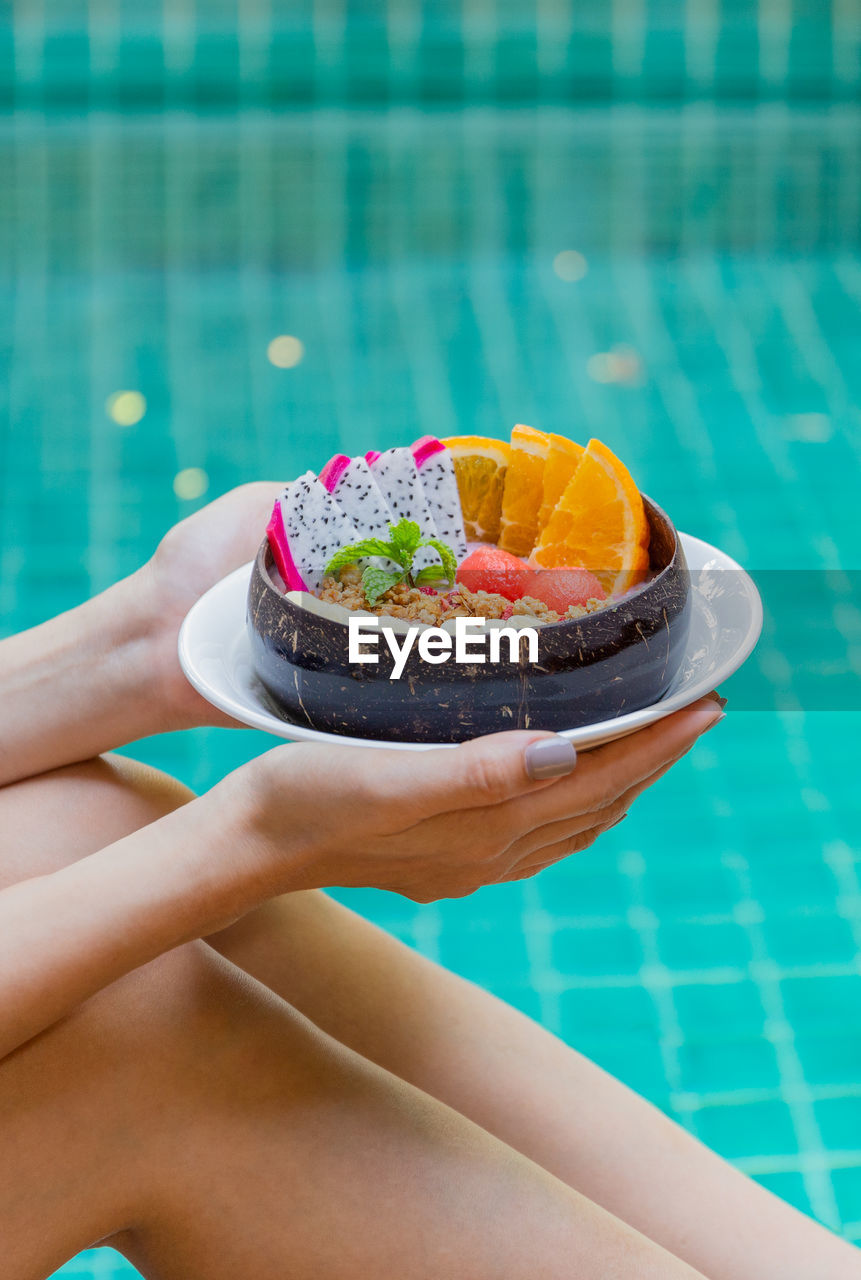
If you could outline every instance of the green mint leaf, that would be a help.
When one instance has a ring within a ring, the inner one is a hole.
[[[336,574],[343,568],[364,558],[372,556],[383,556],[389,559],[396,559],[392,555],[392,550],[389,543],[377,538],[369,538],[354,544],[347,545],[338,550],[329,561],[324,570],[324,574]]]
[[[412,577],[417,586],[445,579],[447,576],[445,571],[441,564],[434,564],[424,568]]]
[[[445,577],[451,582],[455,581],[457,569],[457,559],[455,553],[447,544],[436,538],[428,538],[424,544],[432,547],[439,554]]]
[[[369,605],[374,606],[381,595],[403,580],[405,575],[403,571],[387,571],[368,565],[364,570],[362,576],[362,588]]]
[[[369,565],[364,568],[362,578],[363,592],[372,606],[382,594],[410,573],[415,553],[420,547],[431,546],[440,556],[440,564],[427,566],[416,575],[414,581],[419,584],[445,579],[454,583],[457,567],[457,561],[454,553],[448,545],[436,538],[423,539],[419,524],[403,517],[398,523],[389,525],[391,540],[387,542],[379,538],[370,538],[342,547],[330,559],[324,570],[324,574],[337,574],[343,568],[372,557],[381,557],[400,567],[390,570]]]
[[[405,569],[409,569],[415,552],[422,542],[422,535],[418,523],[403,517],[398,523],[389,525],[390,545],[392,549],[390,553]]]

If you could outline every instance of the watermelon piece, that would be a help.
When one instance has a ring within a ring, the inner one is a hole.
[[[562,567],[556,568],[531,570],[526,594],[545,603],[549,607],[563,616],[571,605],[583,606],[591,599],[606,600],[606,592],[599,580],[587,569],[579,567]]]
[[[533,594],[525,589],[535,573],[520,558],[493,545],[488,544],[478,548],[468,555],[457,570],[457,580],[471,591],[484,591],[501,595],[514,602],[526,594]]]

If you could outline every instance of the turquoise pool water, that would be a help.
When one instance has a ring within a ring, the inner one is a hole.
[[[684,529],[717,543],[760,574],[770,619],[764,642],[747,670],[727,685],[730,718],[594,849],[533,881],[426,908],[375,891],[339,895],[426,953],[495,990],[597,1059],[782,1196],[861,1241],[861,813],[857,785],[859,611],[857,599],[861,410],[859,221],[861,114],[856,108],[691,107],[352,111],[51,115],[24,110],[0,126],[0,169],[14,178],[0,190],[0,349],[10,357],[2,380],[0,607],[5,631],[26,626],[85,597],[139,564],[164,529],[200,501],[175,495],[176,474],[200,468],[211,496],[261,474],[284,479],[342,449],[383,448],[425,432],[505,433],[516,420],[609,443]],[[202,789],[270,742],[263,735],[215,730],[148,741],[131,750]],[[102,1279],[134,1275],[112,1252],[84,1254],[58,1274]],[[305,355],[295,368],[276,369],[265,354],[276,334],[300,337]],[[120,389],[145,396],[145,416],[123,428],[105,410]],[[821,628],[799,647],[796,605],[813,598]],[[582,254],[578,280],[559,278],[553,262],[566,249]]]

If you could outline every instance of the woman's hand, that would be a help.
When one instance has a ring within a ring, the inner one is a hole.
[[[146,565],[135,576],[149,605],[152,628],[150,636],[154,687],[174,728],[210,724],[230,726],[236,723],[213,707],[188,683],[180,668],[177,653],[178,635],[183,619],[194,603],[223,577],[253,558],[260,544],[277,494],[282,486],[270,481],[241,485],[197,511],[169,530]]]
[[[587,846],[624,816],[636,797],[672,766],[724,713],[710,698],[702,701],[626,738],[576,756],[565,738],[513,731],[479,739],[451,749],[410,752],[302,745],[276,748],[232,775],[231,783],[244,789],[243,803],[253,834],[251,845],[266,897],[298,887],[372,886],[396,891],[420,902],[468,894],[486,884],[528,876]],[[555,759],[557,778],[541,777],[541,757]]]
[[[148,735],[205,724],[233,724],[198,695],[182,675],[177,656],[177,637],[183,618],[195,601],[221,578],[254,556],[279,487],[272,482],[239,487],[181,522],[165,536],[151,560],[138,571],[82,605],[31,630],[0,641],[0,785],[91,757]]]
[[[184,942],[219,931],[272,896],[298,889],[345,885],[382,887],[422,901],[467,894],[483,885],[525,876],[586,847],[622,816],[639,793],[670,767],[723,712],[707,699],[629,737],[574,758],[559,736],[513,732],[483,738],[453,749],[416,752],[310,746],[279,747],[236,771],[205,795],[115,843],[52,874],[33,877],[0,892],[0,1056],[18,1046],[121,975]]]

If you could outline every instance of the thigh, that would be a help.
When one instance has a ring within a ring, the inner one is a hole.
[[[0,1272],[6,1280],[37,1280],[85,1245],[110,1238],[153,1280],[235,1280],[236,1275],[288,1274],[292,1280],[437,1280],[441,1274],[477,1280],[533,1275],[601,1280],[635,1274],[643,1280],[685,1280],[695,1272],[446,1105],[328,1035],[272,989],[201,942],[174,951],[106,989],[65,1019],[0,1062]],[[117,761],[71,767],[0,792],[0,871],[5,882],[51,871],[182,803],[187,794],[167,780]]]
[[[212,940],[214,946],[296,1005],[332,1036],[453,1107],[561,1179],[716,1280],[736,1280],[756,1273],[758,1280],[783,1280],[789,1274],[815,1275],[818,1280],[861,1278],[861,1253],[735,1170],[643,1099],[535,1023],[472,984],[444,970],[322,894],[306,892],[270,902]]]
[[[208,949],[199,943],[200,958],[191,947],[161,959],[103,991],[71,1015],[0,1061],[0,1274],[7,1280],[33,1280],[50,1272],[78,1250],[135,1227],[147,1211],[158,1148],[171,1128],[179,1044],[172,1031],[180,1016],[187,1016],[188,977]]]
[[[0,1179],[0,1272],[6,1280],[40,1280],[83,1246],[110,1239],[152,1280],[235,1280],[236,1276],[289,1275],[292,1280],[433,1280],[444,1274],[464,1280],[517,1280],[534,1273],[551,1280],[603,1280],[635,1274],[643,1280],[693,1280],[694,1272],[462,1117],[332,1040],[279,998],[204,946],[192,943],[109,987],[67,1019],[0,1062],[0,1130],[4,1149]]]

